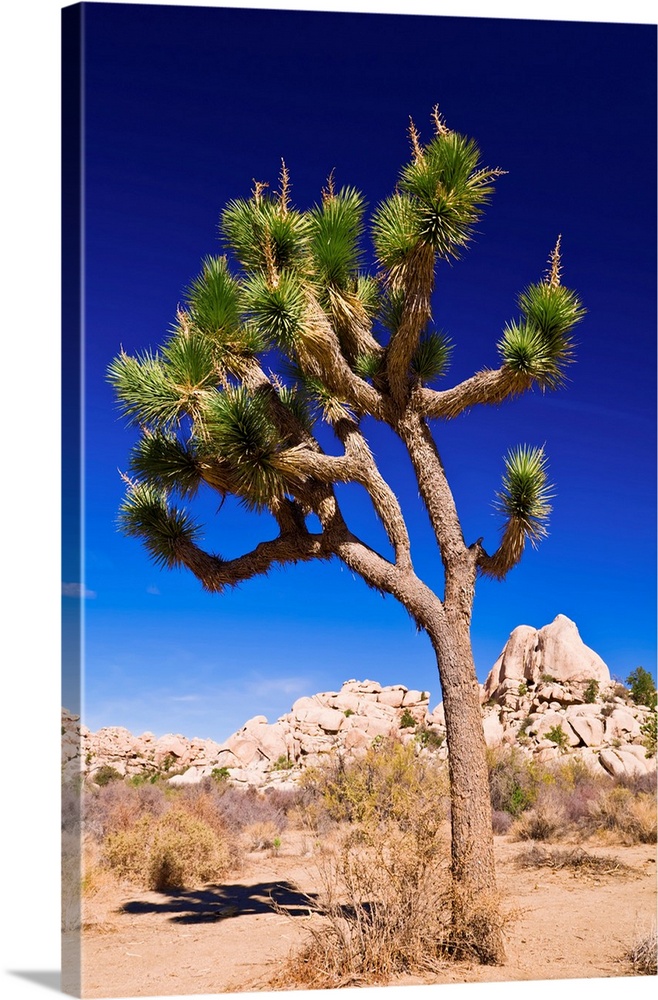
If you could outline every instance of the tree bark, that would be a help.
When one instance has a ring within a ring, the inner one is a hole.
[[[430,627],[428,632],[437,657],[445,715],[451,795],[451,837],[453,893],[453,925],[457,947],[464,941],[464,951],[474,951],[483,964],[501,964],[505,958],[496,880],[488,770],[478,686],[469,632],[469,619],[461,610],[445,606],[442,624],[438,628]]]

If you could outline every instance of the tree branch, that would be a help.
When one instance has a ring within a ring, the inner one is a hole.
[[[178,562],[187,567],[200,581],[205,589],[212,592],[217,592],[258,575],[266,574],[274,565],[283,565],[316,559],[330,559],[333,553],[327,546],[323,534],[311,534],[304,529],[283,533],[273,540],[260,543],[250,552],[231,560],[224,560],[203,550],[193,542],[185,539],[179,543],[176,554]]]
[[[531,386],[533,381],[530,376],[513,372],[504,366],[496,370],[483,370],[449,390],[437,391],[422,387],[415,388],[411,404],[416,412],[427,418],[436,418],[453,419],[472,406],[479,404],[495,404],[528,390]]]
[[[386,419],[390,408],[379,392],[352,371],[342,352],[339,340],[328,318],[314,296],[309,292],[307,298],[306,322],[303,339],[297,346],[297,352],[301,367],[307,374],[321,378],[327,388],[342,398],[360,414],[368,414],[380,419]]]
[[[410,391],[409,370],[411,361],[416,350],[421,336],[431,317],[431,295],[434,283],[434,250],[426,245],[418,245],[403,266],[400,275],[394,275],[391,283],[402,288],[405,294],[404,306],[401,321],[386,350],[388,380],[391,392],[397,403],[402,404],[407,400]]]
[[[470,548],[475,551],[477,568],[482,575],[498,580],[503,580],[511,569],[520,562],[524,551],[527,537],[526,533],[516,521],[510,520],[505,527],[499,547],[490,557],[481,545],[482,539],[480,539]]]

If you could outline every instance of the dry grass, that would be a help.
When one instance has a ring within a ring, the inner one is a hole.
[[[656,796],[646,792],[635,793],[629,788],[617,786],[609,790],[591,805],[590,812],[591,818],[596,828],[608,832],[616,841],[626,845],[645,843],[655,843],[657,835]]]
[[[657,944],[656,923],[654,922],[652,927],[647,933],[639,935],[631,948],[624,957],[630,964],[635,975],[657,976],[657,956],[658,948]]]
[[[318,898],[308,900],[313,917],[309,924],[309,938],[302,950],[292,956],[270,984],[270,988],[333,988],[384,983],[400,973],[436,971],[451,944],[448,846],[438,835],[434,818],[425,815],[404,832],[395,823],[350,829],[342,836],[335,854],[322,858],[318,866]]]
[[[308,988],[333,988],[385,983],[399,975],[436,972],[442,963],[454,957],[480,958],[481,939],[486,938],[485,928],[498,921],[498,899],[482,910],[481,935],[471,928],[457,929],[450,866],[449,825],[446,821],[446,771],[401,742],[389,739],[376,745],[358,762],[338,765],[310,776],[330,816],[342,824],[335,849],[321,857],[317,864],[318,898],[308,901],[313,917],[309,924],[309,937],[304,947],[291,957],[268,986],[275,989]]]
[[[280,832],[280,827],[271,820],[254,822],[243,829],[242,834],[242,839],[249,851],[257,851],[272,848]]]
[[[219,878],[231,868],[231,852],[227,837],[223,838],[207,823],[179,807],[174,807],[160,817],[147,814],[141,817],[130,827],[107,836],[104,846],[104,862],[120,878],[124,878],[144,887],[158,891],[186,888]]]
[[[557,870],[569,869],[576,874],[601,876],[634,874],[635,870],[618,859],[598,856],[587,852],[580,847],[562,850],[542,848],[533,843],[533,846],[517,855],[516,862],[519,868],[534,868],[541,867]]]
[[[593,775],[581,761],[574,759],[543,765],[528,757],[515,748],[489,751],[489,775],[494,824],[494,831],[522,840],[544,841],[558,839],[582,840],[601,839],[626,845],[656,842],[655,775],[648,774],[641,778],[613,781],[607,774]]]

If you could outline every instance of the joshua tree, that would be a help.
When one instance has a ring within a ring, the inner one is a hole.
[[[317,205],[304,212],[291,205],[289,173],[283,163],[276,192],[257,181],[249,198],[228,203],[220,225],[235,268],[225,256],[207,257],[178,309],[174,329],[158,353],[120,354],[110,366],[110,378],[125,417],[142,431],[134,450],[119,522],[124,533],[141,538],[154,561],[164,567],[187,566],[207,590],[217,592],[281,565],[316,559],[342,561],[371,587],[398,600],[428,636],[436,655],[445,708],[452,804],[452,862],[455,924],[468,932],[483,962],[500,962],[504,956],[495,900],[496,890],[488,778],[479,695],[469,634],[477,574],[502,580],[521,557],[527,540],[535,545],[545,534],[550,499],[544,450],[524,445],[508,452],[496,505],[503,521],[500,545],[490,555],[478,540],[466,541],[434,435],[441,425],[477,405],[499,403],[534,387],[556,389],[573,354],[572,328],[584,313],[577,296],[560,283],[560,239],[552,251],[546,276],[519,294],[519,315],[506,326],[497,345],[501,363],[449,388],[433,388],[446,371],[451,351],[449,339],[431,326],[436,263],[460,256],[502,170],[481,167],[477,143],[449,128],[435,107],[433,139],[424,146],[414,124],[410,123],[411,159],[401,170],[395,192],[375,209],[370,225],[377,272],[371,276],[364,268],[365,203],[360,193],[349,186],[337,190],[331,175]],[[365,416],[385,424],[406,446],[444,568],[444,594],[439,597],[415,573],[405,518],[393,489],[383,478],[364,433]],[[239,497],[245,508],[272,514],[274,534],[240,557],[226,560],[199,547],[200,526],[182,505],[203,488]],[[333,489],[337,483],[357,483],[366,491],[390,541],[390,551],[379,552],[355,535]],[[331,426],[341,454],[326,454],[315,433],[319,420]],[[306,519],[315,514],[322,530],[310,531]]]

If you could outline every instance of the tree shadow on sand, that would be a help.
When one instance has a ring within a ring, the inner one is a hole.
[[[120,912],[133,915],[148,914],[169,914],[172,922],[185,924],[218,921],[225,918],[270,913],[274,910],[293,917],[298,916],[307,917],[316,907],[317,893],[303,893],[290,882],[279,882],[264,882],[250,885],[234,884],[225,886],[211,885],[201,890],[186,891],[172,890],[161,893],[162,900],[135,900],[122,905]]]

